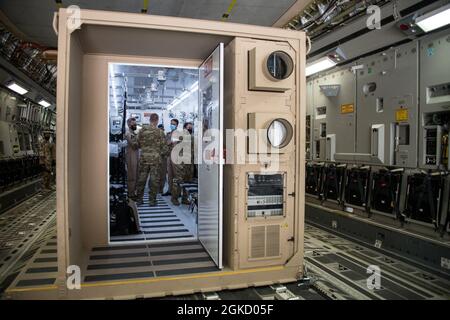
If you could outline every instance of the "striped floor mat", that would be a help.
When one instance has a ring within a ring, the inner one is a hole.
[[[189,239],[194,239],[194,235],[192,233],[184,223],[180,216],[172,209],[165,199],[158,195],[156,206],[149,206],[149,198],[147,193],[144,197],[142,205],[138,206],[138,210],[141,226],[143,233],[135,235],[115,236],[111,236],[111,242],[138,241]]]
[[[145,278],[219,271],[201,244],[197,241],[190,241],[186,242],[161,243],[157,244],[139,244],[124,246],[100,247],[93,248],[89,255],[89,259],[86,270],[83,271],[83,278],[84,282],[91,282]]]
[[[216,266],[203,247],[198,241],[183,241],[181,242],[145,244],[134,244],[122,246],[113,246],[95,247],[85,253],[87,264],[81,269],[82,282],[87,283],[106,281],[140,279],[220,271]],[[8,289],[14,291],[29,288],[55,285],[58,269],[56,247],[56,235],[47,240],[34,257]]]

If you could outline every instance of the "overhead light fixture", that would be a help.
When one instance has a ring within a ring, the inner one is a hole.
[[[326,57],[320,59],[306,66],[306,76],[309,76],[317,73],[331,68],[337,65],[337,63],[326,56]]]
[[[440,28],[445,26],[450,23],[450,4],[442,7],[421,16],[416,19],[415,23],[425,32],[429,32]]]
[[[7,85],[7,86],[9,89],[21,95],[23,95],[27,93],[29,91],[26,89],[14,82],[12,82]]]
[[[184,91],[180,96],[174,98],[174,100],[167,106],[167,110],[170,111],[171,110],[189,97],[199,89],[198,82],[198,81],[194,83],[193,83],[189,90],[188,91]]]
[[[39,101],[38,104],[46,108],[50,107],[51,105],[50,103],[43,99]]]

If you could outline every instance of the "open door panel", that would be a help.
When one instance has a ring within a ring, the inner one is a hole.
[[[199,119],[201,124],[200,133],[198,160],[199,189],[198,202],[198,238],[217,266],[222,269],[222,233],[223,209],[222,205],[223,193],[223,159],[222,155],[223,145],[223,74],[224,46],[222,42],[205,61],[199,66]]]

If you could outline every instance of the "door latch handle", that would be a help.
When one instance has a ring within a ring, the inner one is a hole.
[[[295,197],[295,192],[288,194],[288,196]]]
[[[290,242],[294,242],[295,238],[293,237],[290,238],[286,241]]]

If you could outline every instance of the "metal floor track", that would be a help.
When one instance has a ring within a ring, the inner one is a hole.
[[[44,242],[52,238],[56,246],[56,198],[54,190],[49,192],[41,192],[32,197],[4,213],[0,217],[0,295],[8,286],[20,273],[31,259],[45,244]]]
[[[0,195],[0,214],[7,211],[12,208],[19,206],[20,203],[29,199],[34,195],[38,193],[41,189],[41,185],[42,183],[41,178],[35,178],[37,179],[30,180],[26,182],[20,183],[16,185],[10,189],[5,190],[1,190]]]
[[[288,300],[427,300],[450,300],[450,282],[435,275],[382,254],[373,250],[332,234],[326,231],[310,225],[305,226],[305,267],[309,281],[289,284],[288,285],[257,288],[251,288],[229,291],[223,291],[208,295],[200,294],[168,298],[180,300],[196,300],[207,299],[211,296],[221,300],[268,300],[288,298]],[[380,288],[371,290],[367,285],[368,274],[367,267],[377,265],[381,272]]]
[[[337,295],[340,299],[403,300],[419,300],[450,299],[450,282],[420,268],[383,254],[368,247],[360,245],[308,224],[305,231],[305,265],[313,277],[320,281],[332,283],[346,295],[341,296]],[[379,267],[381,278],[379,289],[369,290],[367,280],[371,274],[367,271],[369,266]]]

